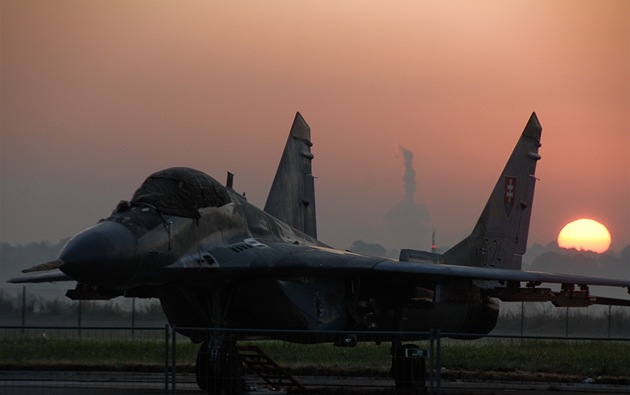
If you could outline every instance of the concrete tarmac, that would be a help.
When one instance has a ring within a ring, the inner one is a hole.
[[[139,395],[176,394],[204,394],[198,388],[193,374],[178,374],[174,384],[170,375],[165,386],[165,373],[123,372],[38,371],[1,371],[0,376],[0,395],[98,395],[121,394]],[[442,381],[439,393],[447,395],[463,394],[472,395],[508,394],[512,395],[560,393],[564,395],[605,394],[630,394],[630,386],[595,384],[571,383],[459,382]],[[396,394],[393,380],[381,378],[335,377],[321,377],[306,376],[295,378],[308,390],[308,394]],[[287,392],[280,390],[273,390],[265,383],[256,377],[246,376],[248,388],[243,394],[250,395],[282,394]],[[438,395],[438,389],[434,387],[434,393]]]

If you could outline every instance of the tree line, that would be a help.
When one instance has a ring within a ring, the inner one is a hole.
[[[133,317],[135,321],[163,323],[166,319],[158,300],[143,300],[138,303],[124,301],[125,306],[115,301],[75,301],[57,298],[53,299],[43,297],[39,295],[30,295],[26,297],[9,293],[4,290],[0,289],[0,324],[7,325],[17,325],[25,321],[28,326],[31,321],[39,324],[50,322],[60,323],[61,322],[76,323],[78,315],[85,321],[96,321],[126,323]]]

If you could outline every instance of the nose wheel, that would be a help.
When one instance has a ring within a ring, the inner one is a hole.
[[[426,363],[422,351],[416,344],[409,344],[401,345],[400,342],[392,342],[392,361],[391,374],[394,378],[395,383],[397,390],[415,394],[423,395],[427,393],[426,384]]]
[[[197,355],[196,364],[196,380],[199,388],[211,395],[226,394],[239,394],[244,389],[243,370],[241,362],[236,356],[236,341],[226,341],[219,337],[213,337],[202,344]]]

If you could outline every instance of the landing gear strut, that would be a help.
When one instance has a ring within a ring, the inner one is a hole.
[[[236,341],[227,341],[221,337],[211,337],[211,338],[202,344],[197,355],[196,366],[196,378],[199,388],[211,395],[226,394],[239,394],[244,388],[244,381],[242,377],[243,370],[241,362],[236,356]]]
[[[421,351],[417,345],[411,344],[402,345],[397,341],[392,342],[392,364],[391,373],[394,378],[395,384],[397,389],[403,391],[415,394],[426,394],[426,363]]]

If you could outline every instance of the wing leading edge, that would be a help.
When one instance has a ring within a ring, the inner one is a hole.
[[[484,268],[422,262],[384,261],[375,265],[374,270],[383,272],[443,278],[458,278],[474,280],[483,280],[504,282],[511,281],[534,283],[549,283],[606,286],[630,288],[630,280],[612,279],[578,275],[531,271],[493,268]]]

